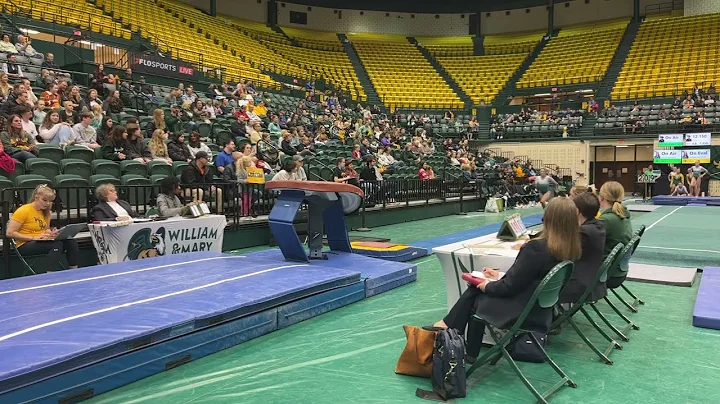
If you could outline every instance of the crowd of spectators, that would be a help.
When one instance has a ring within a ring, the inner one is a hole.
[[[491,115],[490,120],[490,139],[503,139],[510,128],[527,128],[531,132],[539,132],[557,126],[557,132],[561,133],[565,137],[574,135],[583,123],[583,111],[569,109],[561,110],[541,111],[523,107],[518,113],[496,114]]]

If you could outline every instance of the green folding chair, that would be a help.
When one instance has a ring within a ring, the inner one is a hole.
[[[537,287],[517,320],[510,329],[504,333],[495,326],[478,315],[474,315],[471,321],[481,321],[490,330],[489,334],[495,344],[471,366],[466,373],[469,377],[478,367],[489,363],[494,365],[502,358],[506,359],[514,371],[525,385],[537,399],[540,403],[547,403],[547,398],[566,384],[573,388],[578,387],[549,356],[534,334],[530,331],[522,328],[523,324],[536,304],[543,308],[548,309],[556,305],[561,291],[569,279],[574,267],[573,261],[565,261],[556,265],[544,278]],[[544,393],[539,392],[524,375],[506,348],[512,345],[523,335],[528,335],[532,343],[538,350],[546,361],[562,379]]]
[[[638,313],[638,306],[646,303],[638,297],[632,292],[629,289],[624,282],[619,286],[623,290],[633,299],[632,303],[627,302],[624,298],[619,295],[615,289],[610,290],[613,295],[625,306],[634,313]],[[641,238],[646,228],[644,224],[635,232],[634,236]],[[631,257],[635,252],[637,245],[631,253]]]
[[[599,284],[606,282],[608,271],[612,266],[617,265],[621,257],[620,253],[625,246],[619,242],[605,259],[600,268],[595,279],[577,301],[568,308],[570,309],[564,310],[561,305],[557,307],[561,314],[553,321],[550,330],[559,328],[562,324],[567,323],[570,325],[592,351],[596,353],[601,360],[608,365],[612,365],[613,361],[608,358],[613,349],[622,349],[621,345],[611,337],[596,323],[585,309],[589,304],[588,300],[593,292]],[[611,345],[603,352],[598,349],[587,337],[576,324],[572,317],[579,311],[586,317],[590,323]]]

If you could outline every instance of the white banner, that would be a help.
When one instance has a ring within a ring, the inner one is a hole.
[[[685,135],[685,146],[711,146],[711,133],[689,133]]]
[[[176,254],[205,251],[222,252],[223,235],[226,224],[226,218],[222,215],[209,215],[198,218],[188,218],[176,217],[161,221],[133,223],[125,226],[112,226],[105,224],[88,224],[94,246],[101,264],[113,263]]]

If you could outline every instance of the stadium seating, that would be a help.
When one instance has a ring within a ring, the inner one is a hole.
[[[461,36],[459,37],[415,37],[416,41],[428,50],[434,57],[447,56],[473,56],[473,44],[472,37],[468,36]]]
[[[349,39],[355,48],[371,80],[381,99],[386,106],[392,108],[402,107],[413,108],[463,108],[464,104],[415,46],[409,43],[404,36],[389,36],[358,34],[348,34]]]
[[[547,32],[543,31],[536,31],[497,35],[491,35],[485,36],[483,44],[486,55],[517,54],[527,54],[531,52],[540,40]]]
[[[289,27],[282,27],[283,32],[296,41],[303,47],[317,50],[333,52],[344,52],[343,46],[336,33],[331,32],[307,30]]]
[[[720,40],[720,13],[687,17],[669,17],[645,21],[641,26],[611,94],[611,99],[628,99],[679,95],[695,86],[706,89],[712,83],[720,81],[720,62],[717,57],[717,45]]]
[[[620,42],[629,20],[611,20],[611,21],[579,25],[560,29],[560,35],[551,39],[521,78],[517,84],[517,88],[530,88],[572,84],[592,83],[601,81]]]
[[[457,82],[460,87],[470,98],[476,104],[490,104],[511,77],[520,66],[527,55],[523,54],[509,54],[509,55],[453,57],[437,57],[438,61],[450,76]]]
[[[86,1],[60,0],[55,1],[35,0],[0,0],[6,14],[21,13],[29,13],[33,19],[76,27],[94,32],[130,40],[132,36],[132,32],[124,27]]]

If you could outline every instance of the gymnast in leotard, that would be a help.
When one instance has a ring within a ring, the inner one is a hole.
[[[699,197],[702,183],[702,178],[709,172],[705,168],[700,165],[700,161],[696,160],[695,164],[688,169],[688,174],[690,177],[690,193],[696,197]]]
[[[681,172],[680,167],[675,167],[670,173],[668,177],[668,180],[670,184],[670,190],[671,194],[673,194],[677,186],[684,183],[684,177],[682,173]]]
[[[535,177],[535,185],[541,196],[540,203],[543,208],[544,209],[548,202],[554,197],[558,190],[559,185],[552,177],[548,175],[547,170],[548,169],[542,168],[540,170],[540,175]]]

